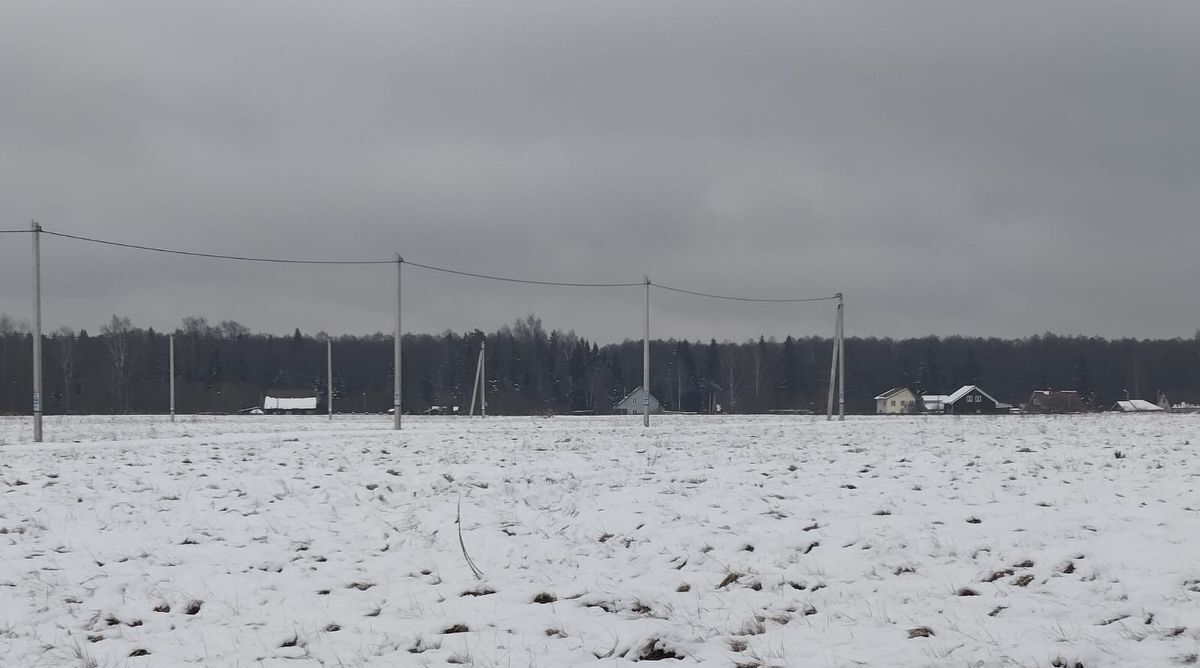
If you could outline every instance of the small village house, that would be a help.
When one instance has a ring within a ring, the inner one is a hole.
[[[1011,405],[1000,401],[976,385],[965,385],[943,400],[943,411],[948,414],[964,415],[973,414],[995,414],[1008,412],[1012,407]]]
[[[920,411],[922,406],[920,398],[913,390],[907,387],[895,387],[875,397],[877,414],[912,414]]]
[[[1048,390],[1036,390],[1032,393],[1028,402],[1024,407],[1024,412],[1032,413],[1051,414],[1074,413],[1081,412],[1087,409],[1086,403],[1078,391],[1072,390]]]
[[[658,399],[651,394],[644,392],[642,387],[640,385],[613,406],[613,413],[620,415],[639,415],[643,414],[644,402],[648,396],[649,402],[649,411],[653,414],[657,414],[662,413],[662,406]]]

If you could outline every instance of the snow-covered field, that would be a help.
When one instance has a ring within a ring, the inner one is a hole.
[[[173,425],[158,417],[48,418],[46,445],[28,444],[28,419],[0,418],[0,664],[7,666],[570,666],[662,661],[667,665],[764,666],[1166,666],[1196,663],[1200,648],[1200,420],[1196,416],[1107,415],[1065,418],[854,418],[838,424],[807,417],[663,417],[645,431],[637,418],[412,419],[400,434],[388,430],[388,418],[185,418]]]

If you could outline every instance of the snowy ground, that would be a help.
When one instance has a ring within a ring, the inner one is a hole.
[[[836,424],[806,417],[659,418],[649,431],[635,418],[412,419],[401,434],[388,431],[387,418],[186,418],[173,425],[158,417],[47,419],[48,445],[28,444],[28,419],[0,418],[0,666],[561,666],[663,661],[667,665],[764,666],[1167,666],[1197,663],[1200,640],[1200,416],[1108,415],[1070,418],[859,418]],[[476,578],[463,553],[455,518],[461,503],[461,540],[482,575]]]

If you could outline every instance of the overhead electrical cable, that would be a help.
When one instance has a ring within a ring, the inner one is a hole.
[[[707,298],[731,301],[767,303],[804,303],[841,300],[841,293],[830,296],[807,298],[760,298],[717,294],[680,288],[651,281],[627,282],[590,282],[537,280],[473,272],[417,262],[401,258],[393,259],[358,260],[326,260],[249,256],[191,251],[116,241],[40,229],[40,233],[52,236],[94,244],[167,254],[202,258],[261,263],[315,265],[389,265],[399,263],[426,270],[477,279],[519,284],[560,287],[587,288],[622,288],[648,285],[667,291]],[[35,230],[0,230],[0,233],[30,233]]]
[[[524,279],[476,273],[423,264],[405,260],[401,260],[404,264],[429,270],[463,276],[503,282],[549,286],[599,288],[635,287],[644,285],[644,282],[602,283],[572,282],[548,281]]]
[[[650,285],[668,291],[708,298],[745,302],[784,303],[805,303],[810,302],[833,301],[841,298],[840,294],[831,296],[810,298],[755,298],[723,295],[689,290],[665,285],[651,281]]]
[[[395,264],[397,260],[327,260],[293,259],[229,255],[223,254],[188,251],[113,241],[63,233],[42,229],[41,233],[53,236],[104,245],[169,254],[207,258],[250,262],[288,264],[327,265],[362,265]]]

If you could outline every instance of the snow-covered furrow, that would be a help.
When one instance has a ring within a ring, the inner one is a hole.
[[[647,430],[637,418],[413,418],[398,435],[384,418],[183,418],[174,425],[159,417],[56,418],[47,423],[48,444],[27,444],[27,420],[0,418],[0,666],[365,666],[429,665],[524,666],[622,665],[644,661],[722,666],[1163,666],[1195,664],[1200,649],[1200,420],[1193,416],[1106,415],[1053,418],[855,418],[839,424],[808,417],[661,417]]]

